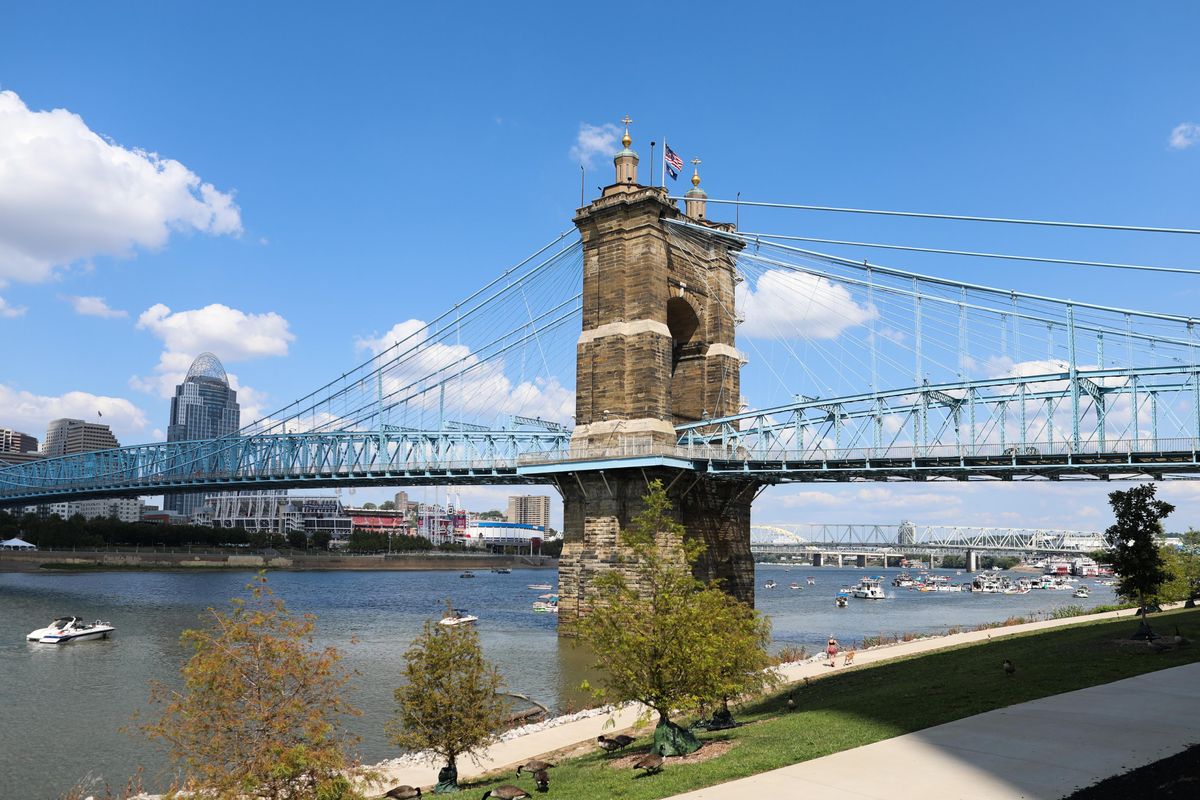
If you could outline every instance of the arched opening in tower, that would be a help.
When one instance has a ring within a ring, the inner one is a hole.
[[[699,334],[700,320],[693,306],[685,298],[675,297],[667,302],[667,324],[672,340],[670,383],[670,410],[676,424],[700,419],[703,411],[704,395],[703,389],[704,375],[704,345]]]

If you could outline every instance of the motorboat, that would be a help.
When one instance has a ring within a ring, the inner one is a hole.
[[[801,588],[800,584],[796,582],[791,582],[789,585],[789,589],[794,590],[800,590]]]
[[[812,586],[816,585],[815,584],[815,578],[811,576],[807,576],[806,581],[807,585]]]
[[[1088,587],[1082,585],[1075,589],[1072,596],[1079,599],[1088,599],[1090,595],[1090,591]]]
[[[863,578],[857,585],[853,587],[852,593],[855,598],[866,599],[886,599],[886,594],[881,584],[881,579],[869,578]]]
[[[553,588],[550,584],[546,583],[539,583],[527,585],[527,589],[534,590],[544,591],[548,591]]]
[[[56,644],[64,644],[69,642],[108,638],[115,629],[110,623],[98,620],[92,623],[87,623],[81,618],[74,616],[56,618],[46,627],[32,631],[27,636],[27,640],[41,643]]]
[[[532,606],[533,611],[539,613],[558,613],[558,599],[557,595],[542,595],[542,599],[533,603]]]
[[[765,582],[764,587],[766,589],[772,589],[776,588],[777,584],[775,580],[771,579]]]
[[[892,581],[892,586],[900,588],[910,588],[914,586],[916,582],[913,579],[907,572],[902,572],[896,576]]]
[[[840,594],[835,597],[835,603],[836,607],[840,608],[844,608],[848,606],[848,596]]]
[[[476,576],[472,570],[466,570],[460,574],[459,578],[475,578]]]
[[[511,568],[505,567],[501,567],[497,568],[493,568],[491,571],[498,574],[511,574],[512,572]]]
[[[477,616],[469,614],[466,609],[452,609],[452,612],[438,622],[441,625],[451,627],[472,624],[479,620]]]

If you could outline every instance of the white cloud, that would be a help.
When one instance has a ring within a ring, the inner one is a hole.
[[[4,409],[4,425],[43,438],[47,424],[52,420],[66,417],[100,422],[111,426],[114,433],[123,443],[138,443],[128,437],[138,439],[147,426],[147,420],[143,411],[128,400],[121,398],[96,395],[80,391],[72,391],[59,396],[41,396],[0,384],[0,409]],[[104,415],[98,418],[97,411]]]
[[[78,115],[64,109],[33,111],[13,91],[0,91],[0,286],[7,280],[38,282],[49,279],[56,268],[99,255],[130,255],[136,248],[157,249],[166,244],[173,230],[194,231],[215,235],[241,234],[240,212],[231,194],[220,192],[177,161],[135,148],[126,148],[92,131]]]
[[[738,332],[751,337],[781,339],[799,337],[814,339],[834,339],[847,329],[878,317],[877,308],[857,304],[847,289],[820,276],[769,269],[759,276],[753,288],[748,281],[737,286],[736,306],[746,317]]]
[[[386,357],[404,357],[390,369],[384,379],[384,391],[390,395],[409,385],[426,386],[425,377],[441,372],[444,377],[455,376],[447,386],[447,395],[453,398],[453,413],[461,417],[492,422],[505,415],[518,414],[567,423],[574,414],[575,394],[573,389],[563,386],[556,376],[540,376],[515,382],[505,374],[505,362],[497,358],[481,361],[466,344],[451,345],[429,341],[424,321],[412,319],[396,324],[382,336],[357,338],[356,348],[379,355],[398,342],[403,343]],[[432,408],[439,402],[437,392],[427,392],[409,402],[416,408]]]
[[[9,305],[3,297],[0,297],[0,318],[13,318],[24,315],[28,308],[24,306],[15,306]]]
[[[1169,146],[1173,149],[1182,150],[1200,143],[1200,124],[1189,122],[1185,122],[1176,126],[1171,132],[1169,139]]]
[[[108,306],[104,298],[95,296],[67,296],[62,298],[70,302],[76,313],[82,315],[106,318],[121,318],[128,317],[128,312],[118,309],[114,309]]]
[[[581,123],[574,145],[570,149],[569,154],[572,160],[586,166],[591,166],[594,158],[598,156],[615,156],[619,150],[618,139],[623,130],[610,122],[598,126],[587,123]]]
[[[212,304],[200,309],[176,312],[160,302],[145,310],[138,318],[137,327],[148,330],[163,341],[168,353],[185,353],[193,356],[204,351],[212,351],[224,362],[237,362],[261,357],[287,355],[289,343],[295,338],[286,319],[274,312],[260,314],[248,313],[220,304]]]

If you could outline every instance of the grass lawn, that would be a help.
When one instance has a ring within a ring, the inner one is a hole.
[[[1131,617],[1026,634],[840,671],[795,688],[796,712],[784,710],[787,688],[734,714],[745,725],[734,730],[701,735],[706,742],[729,740],[735,744],[728,753],[701,763],[681,764],[668,760],[662,773],[645,777],[631,769],[614,769],[612,760],[647,750],[650,739],[645,735],[625,751],[610,755],[598,750],[580,757],[560,760],[550,774],[550,796],[578,800],[618,798],[650,800],[743,777],[1029,700],[1109,682],[1200,660],[1200,644],[1156,653],[1144,644],[1127,640],[1138,624]],[[1152,615],[1150,624],[1169,641],[1177,624],[1189,639],[1200,640],[1200,608]],[[531,779],[509,773],[465,784],[467,793],[480,793],[501,783],[513,783],[535,794]],[[1004,659],[1012,660],[1017,672],[1008,677],[1001,667]]]

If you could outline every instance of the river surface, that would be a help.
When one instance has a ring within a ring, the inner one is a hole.
[[[136,710],[147,710],[148,681],[178,682],[178,670],[186,655],[178,640],[183,629],[197,626],[205,607],[227,608],[228,599],[242,593],[253,572],[193,572],[0,573],[0,800],[54,798],[86,775],[109,780],[116,787],[143,764],[149,789],[166,762],[142,737],[118,732]],[[557,709],[578,707],[583,699],[578,689],[587,659],[585,653],[557,640],[554,616],[530,611],[539,592],[526,585],[555,579],[552,571],[515,569],[509,576],[482,571],[471,581],[452,571],[271,572],[270,587],[294,611],[318,615],[318,645],[334,644],[346,652],[345,664],[359,673],[352,700],[365,713],[350,724],[361,738],[360,755],[368,763],[396,755],[382,731],[393,710],[392,691],[399,682],[404,652],[426,618],[439,618],[445,598],[481,617],[478,628],[485,656],[497,664],[512,689]],[[757,607],[771,617],[776,645],[792,644],[817,652],[831,633],[845,645],[876,634],[939,633],[951,626],[970,626],[1073,604],[1089,607],[1114,601],[1112,590],[1085,580],[1093,589],[1090,600],[1075,600],[1065,591],[1035,591],[1025,595],[914,592],[890,587],[885,601],[852,600],[847,609],[834,608],[836,590],[866,574],[892,576],[899,570],[757,566]],[[53,646],[25,642],[25,634],[58,616],[71,615],[110,621],[117,629],[112,639]],[[774,591],[761,588],[772,577],[779,585]],[[802,590],[786,588],[795,580]],[[809,574],[817,585],[805,586]]]

